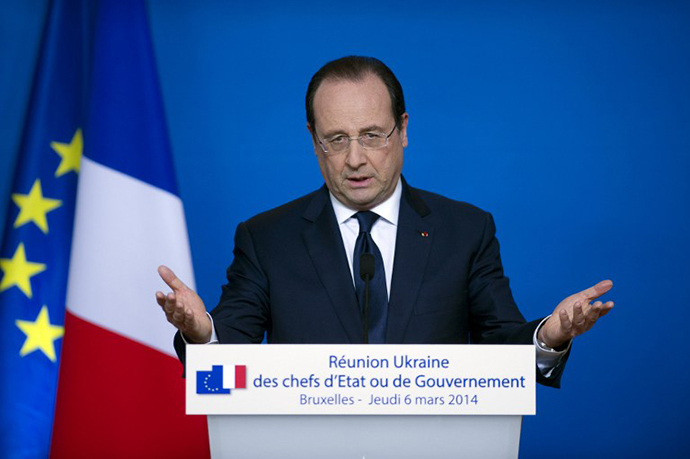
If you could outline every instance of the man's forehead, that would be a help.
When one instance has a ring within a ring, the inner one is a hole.
[[[349,90],[351,88],[357,88],[370,87],[382,92],[383,93],[388,94],[386,86],[382,79],[377,75],[372,73],[368,73],[356,78],[351,78],[329,77],[323,80],[317,89],[314,96],[315,100],[324,92],[337,91],[337,92]]]
[[[386,124],[386,120],[392,116],[392,106],[389,94],[385,85],[378,76],[371,74],[357,80],[333,79],[324,80],[315,93],[314,102],[314,112],[316,124],[321,128],[332,128],[341,126],[329,126],[334,123],[353,122],[374,125],[381,123]]]

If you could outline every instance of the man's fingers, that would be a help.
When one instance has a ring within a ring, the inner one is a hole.
[[[166,313],[173,313],[177,305],[176,297],[174,293],[170,292],[166,297],[166,301],[165,304],[164,309]]]
[[[586,321],[585,316],[583,312],[583,308],[581,303],[577,302],[573,308],[573,312],[572,323],[573,327],[576,331],[580,331],[583,327]]]
[[[614,307],[614,303],[613,301],[609,301],[602,305],[602,309],[600,315],[600,317],[602,317],[610,312],[613,307]]]
[[[157,300],[163,297],[164,304],[162,307],[165,313],[167,320],[177,328],[183,331],[193,330],[196,325],[194,314],[191,309],[176,301],[174,293],[170,293],[166,296],[161,293],[159,296],[157,291]]]
[[[162,292],[158,291],[156,293],[156,299],[159,306],[164,307],[165,305],[166,297]]]
[[[184,312],[178,309],[175,309],[172,314],[171,317],[173,321],[174,324],[178,324],[182,325],[184,322]]]
[[[162,265],[158,267],[158,272],[160,276],[163,280],[169,287],[175,291],[178,291],[186,288],[186,285],[175,275],[173,271],[166,266]]]
[[[173,321],[172,319],[171,323],[184,333],[190,333],[198,327],[194,314],[190,308],[178,308],[172,316]]]
[[[572,322],[569,317],[567,312],[563,309],[559,312],[559,316],[561,324],[561,329],[565,332],[567,336],[572,336],[572,332],[573,326]]]
[[[597,317],[597,319],[602,308],[603,303],[601,301],[597,301],[589,305],[589,307],[585,308],[585,317],[589,320],[590,317]]]
[[[177,327],[177,321],[175,317],[175,313],[178,305],[174,293],[170,293],[166,295],[159,291],[156,291],[156,300],[158,304],[163,310],[165,314],[168,321]]]
[[[589,288],[580,293],[584,294],[589,300],[595,299],[603,295],[612,289],[613,283],[611,280],[604,280]]]
[[[170,323],[174,325],[177,328],[184,331],[188,330],[193,327],[193,314],[191,310],[178,303],[169,303],[169,310],[166,309],[166,317]]]
[[[602,302],[598,301],[593,303],[585,314],[586,323],[584,332],[585,331],[591,328],[601,316],[602,308]]]

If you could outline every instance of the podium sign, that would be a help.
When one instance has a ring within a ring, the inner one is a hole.
[[[534,415],[536,402],[535,359],[534,346],[497,345],[189,345],[187,349],[186,414],[238,415]]]

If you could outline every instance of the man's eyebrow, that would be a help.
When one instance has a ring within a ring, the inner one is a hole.
[[[331,138],[340,135],[350,136],[345,130],[339,129],[335,129],[330,131],[324,132],[322,135],[324,139]],[[382,132],[386,130],[382,127],[376,124],[372,124],[362,128],[359,130],[359,134],[367,132]]]
[[[375,124],[373,124],[368,126],[361,129],[359,133],[369,132],[373,132],[377,131],[381,132],[385,130],[383,127]]]
[[[328,131],[322,133],[323,139],[332,138],[339,135],[349,135],[344,130],[336,129]]]

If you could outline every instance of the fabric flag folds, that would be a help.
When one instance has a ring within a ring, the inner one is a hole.
[[[155,303],[154,292],[164,288],[155,268],[166,263],[190,285],[194,284],[183,206],[178,194],[144,0],[56,0],[51,3],[20,152],[0,260],[0,358],[6,375],[0,384],[3,408],[0,412],[0,457],[203,457],[210,455],[205,416],[185,416],[182,370],[172,348],[173,329]]]
[[[2,373],[0,384],[0,457],[47,457],[49,449],[64,328],[65,298],[74,212],[75,193],[82,149],[83,93],[86,77],[84,55],[77,51],[84,47],[83,10],[79,8],[63,8],[60,14],[50,15],[46,22],[16,166],[0,254],[0,366]]]

